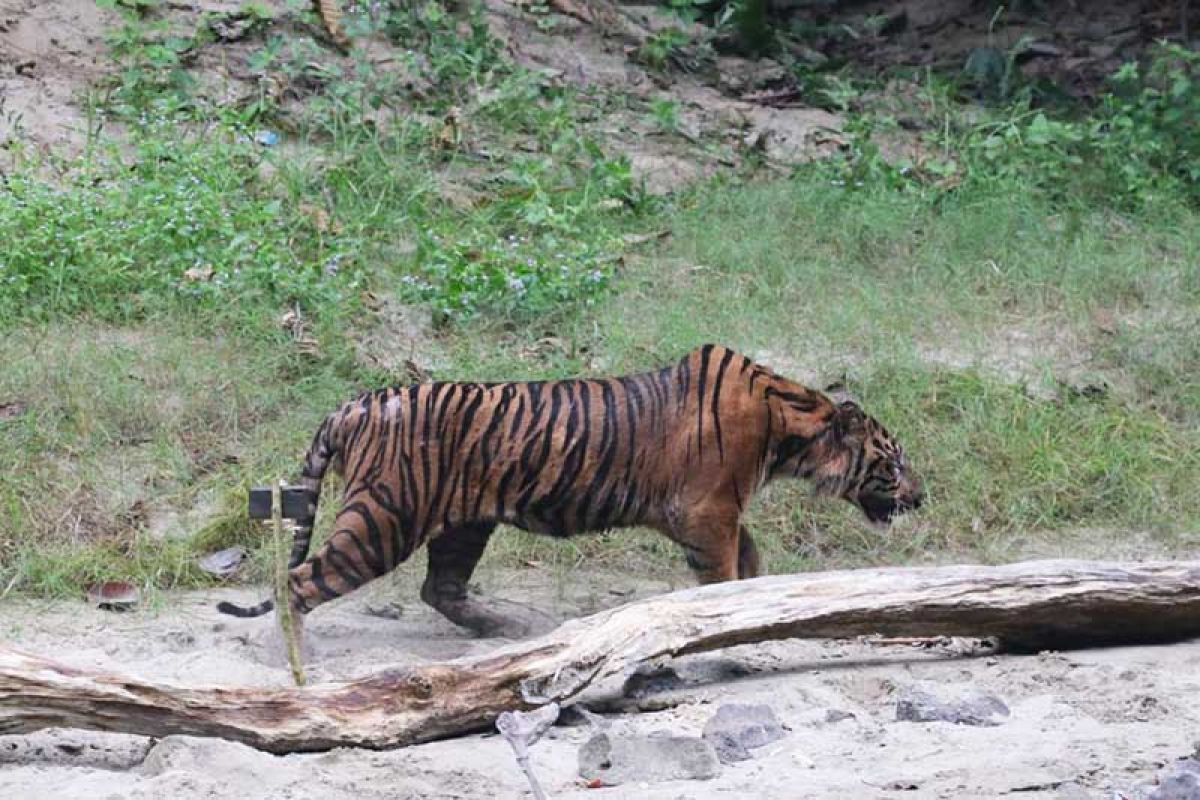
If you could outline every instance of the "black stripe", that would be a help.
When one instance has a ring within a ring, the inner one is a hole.
[[[627,393],[626,405],[628,432],[628,455],[625,478],[626,482],[632,481],[634,457],[638,449],[637,428],[637,420],[643,412],[644,406],[640,389],[635,381],[631,381],[623,378],[621,382]]]
[[[700,357],[701,361],[698,385],[697,412],[697,447],[699,460],[703,462],[703,421],[705,401],[705,392],[710,356],[711,358],[712,345],[705,345],[701,350]]]
[[[546,521],[554,523],[557,529],[554,533],[561,535],[569,532],[566,526],[564,496],[577,484],[579,476],[586,461],[585,457],[590,436],[590,392],[586,382],[572,382],[572,387],[579,390],[579,403],[572,402],[571,417],[577,416],[577,406],[581,406],[582,428],[581,435],[572,442],[570,421],[568,425],[567,447],[564,463],[557,479],[547,494],[534,505],[533,512]],[[554,520],[549,520],[544,517],[549,512],[554,513]]]
[[[449,473],[455,453],[452,445],[446,437],[446,430],[463,406],[468,394],[464,386],[460,384],[451,384],[449,390],[439,404],[438,413],[438,427],[437,444],[438,448],[437,473],[434,479],[433,494],[426,508],[427,512],[426,521],[431,522],[442,510],[442,500],[446,495]],[[449,407],[457,399],[455,410],[450,412]]]
[[[607,478],[617,454],[619,440],[618,415],[612,381],[606,380],[600,383],[604,411],[602,435],[599,447],[601,460],[588,491],[579,503],[577,514],[578,527],[581,531],[589,526],[586,514],[595,496],[605,488]],[[606,520],[614,500],[611,486],[597,516],[602,521]]]
[[[561,382],[550,383],[550,407],[547,422],[541,429],[531,424],[531,431],[521,461],[523,482],[515,506],[515,510],[519,517],[523,517],[541,477],[541,471],[548,458],[553,438],[553,434],[561,408],[562,399],[561,394],[568,391]],[[541,438],[541,452],[536,463],[530,461],[540,434]]]
[[[331,547],[326,553],[328,564],[339,577],[353,590],[364,584],[370,576],[362,576],[355,567],[352,561],[339,551]]]
[[[341,513],[346,514],[350,513],[356,514],[362,519],[367,531],[367,539],[366,543],[369,547],[371,566],[377,576],[385,573],[389,566],[386,561],[382,540],[378,524],[367,505],[361,502],[354,502],[344,506]]]
[[[719,406],[723,381],[730,362],[733,356],[733,351],[726,350],[724,355],[719,365],[714,387],[711,410],[718,447],[720,460],[724,461],[723,444],[723,439]]]
[[[321,559],[315,559],[311,565],[311,570],[310,579],[325,600],[331,600],[341,596],[329,586],[325,580],[321,570]]]

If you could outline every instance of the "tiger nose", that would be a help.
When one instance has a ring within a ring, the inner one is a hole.
[[[913,510],[919,509],[923,504],[925,496],[922,486],[915,487],[910,495],[909,504]]]

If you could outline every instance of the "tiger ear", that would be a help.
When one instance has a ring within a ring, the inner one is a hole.
[[[837,407],[848,406],[855,408],[860,408],[859,404],[851,394],[845,383],[841,380],[826,385],[824,392]]]
[[[859,405],[849,394],[844,385],[839,382],[826,387],[826,391],[835,405],[835,411],[831,421],[834,434],[839,438],[852,434],[861,433],[865,426],[866,420],[866,414]]]

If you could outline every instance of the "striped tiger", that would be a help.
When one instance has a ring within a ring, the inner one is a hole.
[[[663,370],[619,378],[508,383],[431,383],[377,390],[342,405],[320,424],[305,458],[301,480],[311,499],[309,519],[298,521],[290,563],[290,598],[296,619],[386,573],[427,544],[428,566],[420,597],[450,620],[483,635],[512,634],[512,621],[467,596],[467,584],[498,522],[557,537],[627,526],[654,527],[682,547],[701,584],[758,576],[763,570],[759,551],[741,519],[755,493],[777,476],[807,478],[818,494],[845,498],[877,524],[922,504],[923,490],[898,443],[883,426],[852,402],[836,402],[724,347],[706,344]],[[311,559],[308,554],[323,477],[331,467],[344,477],[344,493],[332,534]],[[219,611],[241,617],[259,616],[274,608],[271,599],[249,609],[221,602]]]

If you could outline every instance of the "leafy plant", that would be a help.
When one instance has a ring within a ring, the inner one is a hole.
[[[680,53],[691,41],[690,37],[684,32],[675,28],[665,28],[649,36],[638,50],[637,59],[651,68],[663,70],[673,58],[677,57]]]
[[[232,136],[180,137],[172,120],[150,122],[134,135],[135,157],[130,168],[121,161],[99,162],[59,187],[30,176],[12,176],[0,198],[0,237],[7,243],[0,264],[0,317],[12,322],[86,312],[103,319],[129,320],[172,307],[201,307],[210,311],[261,306],[276,308],[298,301],[311,308],[337,303],[355,282],[352,269],[331,274],[323,267],[336,252],[336,241],[318,235],[303,212],[272,197],[260,195],[246,179],[261,156],[248,138]]]
[[[651,112],[658,126],[664,131],[673,132],[678,130],[680,122],[678,101],[664,99],[655,99],[651,104]]]

